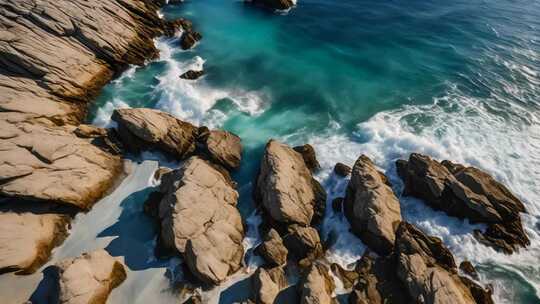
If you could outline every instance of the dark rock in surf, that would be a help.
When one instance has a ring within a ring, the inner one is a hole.
[[[479,278],[478,274],[475,268],[471,262],[467,261],[464,261],[460,263],[459,268],[463,273],[471,277],[476,280],[480,279]]]
[[[336,198],[332,201],[332,207],[333,211],[337,213],[342,212],[343,208],[343,206],[344,198],[340,197]]]
[[[441,210],[452,216],[468,219],[473,222],[487,223],[488,228],[485,232],[475,231],[475,235],[480,242],[509,254],[522,247],[527,247],[530,243],[521,223],[520,212],[527,212],[522,202],[505,187],[486,173],[474,167],[467,167],[447,161],[439,163],[428,156],[412,153],[408,161],[399,159],[396,163],[398,173],[404,182],[405,187],[403,194],[421,198],[436,210]]]
[[[334,168],[333,171],[337,176],[344,177],[348,176],[351,173],[352,169],[348,166],[342,163],[337,163]]]
[[[297,152],[301,154],[307,167],[313,172],[320,170],[320,165],[317,159],[315,150],[314,150],[313,146],[312,146],[308,144],[304,144],[306,145],[298,146],[294,147],[293,149]]]
[[[182,79],[191,80],[195,80],[199,78],[204,75],[204,71],[198,71],[190,70],[186,72],[179,76]]]
[[[190,30],[183,33],[180,39],[181,49],[185,50],[193,48],[196,43],[202,39],[202,35],[198,32]]]
[[[295,1],[291,0],[252,0],[251,2],[254,4],[267,8],[275,10],[286,10],[294,6],[295,5]]]

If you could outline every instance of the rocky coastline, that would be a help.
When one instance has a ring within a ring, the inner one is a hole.
[[[184,262],[189,297],[185,303],[201,303],[200,292],[221,284],[240,272],[248,273],[250,294],[245,303],[338,303],[336,281],[343,285],[349,303],[493,303],[491,287],[480,282],[473,265],[465,261],[458,267],[452,254],[439,238],[428,235],[401,217],[400,195],[417,197],[431,207],[456,217],[487,225],[487,231],[474,231],[478,241],[510,255],[531,244],[521,224],[520,214],[526,212],[525,206],[509,189],[481,170],[413,153],[408,160],[398,160],[395,165],[404,185],[404,193],[395,193],[392,184],[367,155],[360,155],[352,168],[338,162],[332,175],[349,181],[345,196],[327,204],[327,193],[315,176],[320,168],[314,148],[309,144],[293,147],[273,139],[266,143],[257,176],[253,180],[253,199],[263,220],[259,230],[262,240],[252,251],[264,261],[253,272],[246,269],[244,241],[247,226],[238,209],[239,190],[231,175],[241,166],[243,149],[241,138],[231,132],[194,125],[159,110],[140,108],[115,110],[112,117],[116,127],[107,129],[82,124],[88,105],[104,85],[130,65],[141,65],[159,55],[152,40],[161,35],[172,36],[181,30],[180,45],[182,49],[193,48],[202,37],[187,20],[163,21],[156,12],[164,2],[151,0],[55,1],[9,0],[0,5],[0,142],[0,223],[4,224],[0,236],[0,275],[11,272],[27,276],[46,263],[52,250],[68,236],[70,222],[77,213],[88,211],[122,176],[124,158],[149,150],[159,152],[181,163],[176,169],[161,168],[154,174],[159,186],[144,203],[144,213],[155,222],[158,232],[154,253],[157,258],[181,257]],[[109,294],[127,278],[126,266],[121,258],[112,257],[106,250],[98,250],[54,264],[59,303],[106,303]],[[324,258],[328,243],[319,230],[328,205],[347,219],[352,231],[368,248],[353,269],[344,269]],[[253,1],[258,4],[275,9],[287,9],[295,4],[291,1]],[[202,76],[203,72],[192,71],[183,78],[192,80]]]

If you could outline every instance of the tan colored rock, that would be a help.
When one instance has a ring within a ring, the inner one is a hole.
[[[230,169],[237,169],[240,165],[242,154],[242,146],[240,137],[230,132],[221,130],[213,130],[209,131],[207,128],[203,127],[199,129],[200,134],[199,140],[201,143],[203,154],[216,163]]]
[[[337,303],[337,300],[333,298],[333,295],[335,287],[333,280],[329,273],[329,269],[325,266],[319,263],[314,263],[303,277],[300,283],[300,304],[324,304]]]
[[[267,270],[263,268],[259,268],[254,274],[252,278],[253,282],[253,296],[255,303],[260,304],[273,304],[279,292],[287,286],[287,280],[283,269],[279,267],[275,267]]]
[[[284,144],[278,142],[274,140],[270,140],[267,144],[264,156],[261,163],[260,172],[257,181],[255,197],[263,206],[273,220],[287,225],[295,223],[306,226],[310,224],[314,218],[314,213],[323,214],[325,209],[320,210],[324,206],[326,198],[324,190],[312,176],[310,171],[306,165],[301,154]]]
[[[95,304],[106,303],[108,296],[112,290],[123,282],[126,278],[126,274],[123,263],[119,260],[111,256],[104,250],[99,250],[89,253],[85,253],[81,256],[76,258],[65,260],[56,265],[59,271],[60,303],[65,304]]]
[[[70,219],[66,216],[55,214],[35,214],[27,212],[22,213],[10,212],[0,212],[0,221],[2,228],[0,231],[0,273],[14,271],[25,274],[32,273],[41,265],[48,260],[51,251],[54,246],[63,241],[67,233],[67,224]]]
[[[436,303],[477,303],[473,295],[469,284],[465,284],[461,277],[457,273],[457,269],[452,255],[448,249],[443,245],[440,239],[433,237],[427,236],[413,226],[403,221],[397,230],[395,252],[398,263],[397,268],[397,276],[406,286],[409,294],[414,301],[427,304]],[[475,283],[469,282],[478,287]]]
[[[273,267],[278,266],[284,265],[287,261],[288,250],[284,245],[282,239],[279,234],[275,229],[270,229],[266,235],[264,241],[255,251],[262,256],[269,265]]]
[[[202,281],[212,284],[217,284],[225,280],[227,276],[240,268],[243,255],[242,241],[244,234],[241,216],[236,207],[238,196],[227,173],[219,171],[203,159],[196,157],[191,157],[178,169],[163,176],[160,190],[164,195],[159,208],[159,216],[161,220],[161,238],[164,246],[175,250],[183,255],[190,270]]]
[[[124,145],[130,150],[134,152],[139,152],[143,150],[156,149],[166,153],[178,159],[183,159],[187,157],[195,151],[195,142],[198,132],[197,128],[189,123],[180,120],[167,113],[158,110],[143,108],[138,108],[134,109],[119,109],[115,110],[112,116],[112,120],[117,122],[119,135]]]
[[[467,167],[447,161],[438,162],[427,156],[413,153],[410,156],[408,161],[398,160],[396,164],[400,176],[405,184],[404,195],[412,195],[424,200],[435,209],[443,211],[452,216],[469,219],[473,222],[480,222],[488,224],[488,229],[484,232],[476,231],[475,236],[482,242],[508,254],[522,247],[527,247],[530,243],[521,223],[520,212],[526,212],[524,204],[504,186],[495,180],[488,174],[474,167]]]
[[[283,237],[284,244],[287,248],[291,257],[296,260],[300,260],[300,267],[310,266],[311,262],[321,256],[323,252],[323,249],[318,231],[312,227],[305,227],[298,225],[293,225],[289,226],[289,233]]]
[[[344,204],[344,212],[351,225],[353,232],[362,239],[363,242],[379,254],[384,255],[390,254],[393,248],[395,237],[395,231],[402,219],[401,215],[399,202],[393,191],[386,183],[386,178],[383,173],[379,172],[371,160],[367,156],[363,155],[358,158],[353,168],[351,179],[348,186]]]
[[[4,181],[0,186],[0,192],[3,196],[52,201],[75,206],[84,209],[89,208],[111,185],[121,171],[122,163],[120,158],[104,151],[84,139],[74,136],[72,127],[65,127],[47,126],[25,122],[9,123],[8,118],[2,119],[6,113],[0,113],[0,180]]]

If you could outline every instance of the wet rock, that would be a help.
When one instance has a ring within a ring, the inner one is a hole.
[[[452,216],[468,219],[473,222],[479,222],[489,224],[486,232],[476,232],[475,234],[480,241],[486,244],[509,254],[521,247],[529,246],[530,242],[522,227],[520,213],[526,212],[523,203],[517,198],[503,185],[496,181],[486,173],[473,167],[466,167],[446,161],[440,163],[426,156],[412,153],[408,161],[400,160],[396,163],[399,175],[405,183],[404,195],[412,195],[424,200],[435,209],[443,211]]]
[[[185,50],[193,48],[196,43],[202,39],[202,35],[198,32],[194,31],[190,29],[185,31],[184,32],[180,39],[181,49]]]
[[[273,304],[278,295],[281,290],[287,286],[287,280],[283,269],[279,267],[274,268],[270,269],[259,268],[255,273],[252,278],[253,286],[253,298],[256,304]]]
[[[295,2],[292,0],[252,0],[251,2],[257,5],[259,5],[270,9],[279,10],[286,10],[294,6]]]
[[[154,174],[154,178],[156,181],[160,181],[162,176],[163,176],[168,173],[172,171],[172,169],[167,167],[159,167]]]
[[[342,163],[337,163],[334,168],[333,171],[337,176],[344,177],[348,176],[351,173],[352,169],[348,166]]]
[[[289,228],[289,233],[283,237],[284,246],[289,250],[289,256],[298,261],[301,267],[305,267],[310,265],[312,261],[316,259],[322,255],[323,249],[318,231],[312,227],[305,227],[298,225],[291,225]]]
[[[179,76],[182,79],[191,80],[195,80],[199,78],[204,75],[204,71],[198,71],[190,70],[184,73]]]
[[[2,211],[0,214],[0,223],[2,223],[2,228],[0,231],[0,273],[15,271],[19,274],[28,274],[33,272],[49,259],[51,250],[57,245],[62,242],[67,234],[67,225],[71,219],[67,216],[58,214],[35,214],[28,212],[18,213],[20,212]]]
[[[261,255],[265,260],[270,267],[280,266],[284,265],[287,261],[288,250],[284,245],[282,239],[276,230],[272,229],[266,234],[264,241],[256,250],[257,254]]]
[[[201,127],[199,130],[199,136],[198,140],[200,148],[199,153],[205,156],[215,163],[222,165],[226,168],[231,169],[237,169],[240,165],[242,153],[242,146],[240,137],[230,132],[221,130],[209,130],[205,127]]]
[[[333,280],[329,273],[329,269],[325,266],[319,263],[313,263],[301,280],[299,284],[300,292],[300,303],[304,304],[333,303],[338,303],[336,299],[332,298],[335,287]]]
[[[287,146],[274,140],[270,140],[266,146],[265,153],[262,160],[260,170],[255,189],[255,198],[264,208],[272,221],[283,225],[298,224],[306,226],[310,224],[317,213],[316,218],[320,217],[320,214],[324,214],[323,208],[326,200],[326,194],[320,185],[312,176],[310,171],[306,165],[301,154]]]
[[[413,303],[408,294],[406,287],[396,276],[396,263],[394,258],[390,257],[379,257],[368,251],[362,257],[358,263],[356,269],[358,281],[349,297],[349,304],[380,304],[389,303],[402,304]]]
[[[134,109],[116,109],[113,113],[112,118],[118,125],[118,132],[124,146],[134,153],[138,153],[142,150],[155,149],[161,151],[178,159],[184,159],[192,154],[195,150],[196,137],[198,133],[197,128],[189,123],[180,120],[167,113],[158,110],[143,108],[138,108]]]
[[[380,255],[388,255],[392,251],[395,238],[395,231],[401,220],[401,215],[399,202],[393,191],[386,183],[386,177],[380,172],[376,168],[370,159],[366,156],[362,154],[355,163],[352,173],[344,203],[344,212],[351,225],[352,230],[363,242]]]
[[[397,276],[406,286],[409,294],[415,302],[430,303],[476,303],[477,296],[473,296],[471,288],[469,284],[465,284],[462,277],[458,276],[457,269],[452,255],[439,238],[427,236],[415,227],[403,221],[399,227],[396,234],[395,253],[397,261]],[[483,289],[471,281],[470,284],[474,284],[475,289]]]
[[[161,244],[166,248],[175,250],[183,256],[190,271],[202,282],[210,284],[218,284],[241,267],[243,252],[242,241],[244,234],[241,216],[236,207],[238,195],[228,174],[224,171],[220,171],[204,160],[198,157],[192,157],[183,163],[181,167],[163,176],[160,190],[164,195],[159,208],[159,215],[161,222]]]
[[[480,279],[479,278],[478,274],[475,268],[470,261],[464,261],[460,263],[459,268],[463,273],[471,277],[476,280]]]
[[[333,263],[330,267],[331,270],[334,275],[339,278],[341,282],[342,282],[345,289],[349,289],[354,286],[354,285],[358,279],[359,275],[357,271],[353,270],[347,270],[342,268],[339,264]]]
[[[311,145],[307,144],[301,146],[297,146],[293,148],[294,150],[301,154],[307,167],[313,172],[320,170],[320,165],[316,157],[316,153],[314,149]]]
[[[85,253],[79,257],[65,260],[56,265],[59,273],[60,299],[60,303],[71,304],[81,304],[86,303],[90,304],[99,303],[106,303],[108,297],[111,291],[123,282],[127,276],[122,262],[117,259],[112,257],[104,250],[99,250],[89,253]]]

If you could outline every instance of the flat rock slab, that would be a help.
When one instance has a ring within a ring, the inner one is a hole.
[[[65,304],[97,304],[106,303],[108,296],[112,290],[123,282],[126,278],[126,274],[123,263],[118,259],[111,256],[104,250],[99,250],[89,253],[85,253],[80,257],[65,260],[56,265],[59,273],[60,303]]]
[[[243,252],[242,242],[244,234],[241,216],[236,207],[238,195],[227,172],[219,169],[199,157],[191,157],[178,169],[163,175],[160,190],[164,195],[159,207],[159,216],[161,220],[161,237],[163,246],[178,252],[183,256],[191,272],[202,281],[209,284],[218,284],[241,267]]]
[[[67,233],[67,225],[70,219],[66,216],[57,214],[35,214],[27,212],[23,213],[7,212],[0,212],[0,221],[2,228],[0,231],[0,273],[14,271],[25,274],[31,273],[47,260],[53,247],[64,239]]]

